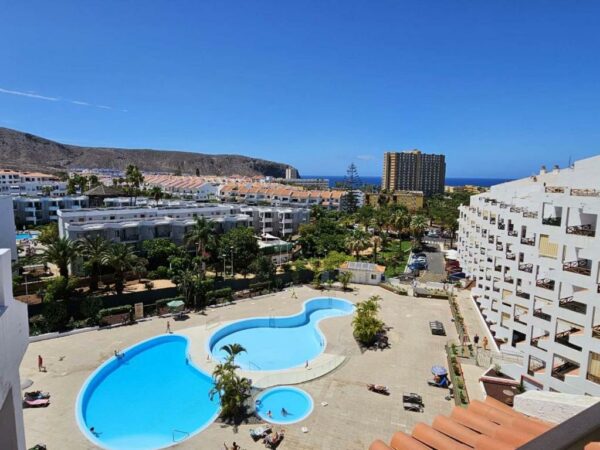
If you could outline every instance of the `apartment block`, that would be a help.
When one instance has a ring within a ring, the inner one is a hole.
[[[14,210],[15,222],[18,226],[33,226],[47,223],[58,220],[57,212],[61,209],[69,209],[73,210],[88,207],[88,198],[84,196],[44,197],[15,196],[12,201]]]
[[[471,197],[470,204],[460,207],[458,254],[463,269],[474,281],[472,295],[501,349],[522,355],[522,363],[510,365],[507,369],[522,379],[525,387],[576,394],[600,395],[600,239],[598,225],[600,210],[600,156],[579,161],[569,168],[548,170],[544,168],[535,176],[494,186],[488,192]]]
[[[257,234],[267,233],[283,236],[297,232],[299,225],[308,221],[310,211],[287,208],[274,208],[246,207],[242,205],[210,204],[190,204],[189,205],[169,206],[145,206],[126,208],[109,208],[66,210],[58,210],[59,236],[75,240],[88,236],[100,236],[115,242],[135,244],[148,239],[167,238],[178,244],[183,243],[186,233],[192,228],[198,217],[203,217],[215,224],[215,232],[224,233],[235,227],[252,227]]]
[[[35,172],[21,172],[3,169],[5,170],[0,170],[0,194],[25,195],[43,195],[62,196],[66,195],[67,183],[52,175]]]
[[[423,153],[418,150],[403,152],[388,152],[384,153],[384,157],[382,181],[382,189],[388,192],[403,191],[422,191],[426,197],[443,193],[444,191],[446,164],[444,155],[427,154]]]

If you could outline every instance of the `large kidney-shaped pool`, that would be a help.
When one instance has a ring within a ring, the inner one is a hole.
[[[79,426],[88,439],[100,447],[115,450],[157,449],[173,445],[199,432],[216,418],[219,410],[219,398],[209,399],[209,392],[213,386],[212,379],[194,366],[187,355],[188,339],[178,335],[164,335],[140,343],[124,351],[122,357],[109,359],[92,374],[81,389],[76,406],[76,415]]]
[[[244,369],[258,371],[287,369],[303,365],[317,356],[324,350],[326,343],[325,337],[317,327],[317,323],[325,318],[349,315],[354,311],[354,305],[347,300],[323,297],[312,299],[304,303],[303,311],[296,315],[280,317],[259,317],[241,320],[227,325],[216,331],[210,338],[208,342],[208,351],[216,358],[221,361],[225,359],[226,353],[220,349],[225,345],[235,343],[240,344],[247,350],[236,357],[236,363]]]

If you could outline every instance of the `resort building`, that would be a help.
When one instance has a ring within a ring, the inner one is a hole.
[[[410,191],[422,191],[426,197],[443,193],[444,189],[446,165],[444,155],[426,154],[422,153],[418,150],[403,152],[388,152],[384,153],[384,158],[382,182],[382,190],[389,192],[394,192],[399,190]]]
[[[406,207],[410,212],[421,210],[424,205],[424,194],[420,191],[396,191],[392,193],[364,193],[364,204],[376,207],[387,205],[401,205]]]
[[[35,172],[21,172],[9,170],[0,170],[0,194],[27,195],[43,195],[62,196],[66,195],[67,183],[52,175]]]
[[[287,167],[285,171],[285,178],[286,180],[299,179],[299,175],[298,170],[293,167]]]
[[[599,281],[600,239],[597,228],[600,211],[600,156],[576,162],[572,167],[547,171],[544,167],[538,175],[493,186],[488,192],[471,197],[470,204],[460,207],[458,257],[464,271],[473,281],[472,295],[501,350],[512,352],[522,356],[522,363],[503,366],[503,371],[523,381],[524,387],[576,394],[600,395],[600,289]]]
[[[193,199],[199,201],[205,201],[218,200],[220,188],[222,184],[219,180],[209,177],[180,176],[170,175],[145,175],[144,184],[145,188],[159,187],[165,192],[175,196],[183,197]]]
[[[88,206],[88,198],[85,196],[44,197],[17,196],[13,198],[13,203],[15,222],[18,227],[25,226],[33,226],[47,223],[58,220],[57,211],[61,209],[69,209],[74,210],[84,208]]]
[[[240,205],[214,204],[191,204],[178,206],[142,206],[127,208],[109,208],[66,210],[58,210],[59,236],[75,240],[88,236],[101,236],[111,241],[134,244],[148,239],[167,238],[179,244],[183,243],[185,235],[191,228],[199,216],[215,223],[216,233],[224,233],[235,227],[253,227],[257,234],[268,233],[283,236],[296,232],[300,224],[308,221],[310,211],[285,208],[240,207]]]
[[[384,280],[385,266],[370,263],[350,261],[352,262],[345,262],[339,269],[340,273],[347,272],[351,273],[351,282],[359,284],[377,285]]]
[[[10,198],[0,198],[0,207],[3,213],[0,217],[0,250],[0,448],[21,450],[26,448],[25,441],[22,407],[21,386],[19,372],[20,365],[28,345],[29,335],[27,305],[14,299],[12,292],[12,281],[11,254],[16,258],[14,224]],[[10,249],[5,247],[5,236],[12,240]]]

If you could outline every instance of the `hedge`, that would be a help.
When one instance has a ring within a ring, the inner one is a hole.
[[[265,289],[269,289],[271,284],[271,282],[270,281],[266,281],[264,282],[260,282],[254,283],[249,285],[249,289],[252,291],[259,291]]]
[[[120,306],[109,308],[105,308],[100,310],[98,314],[100,318],[106,317],[107,316],[127,313],[131,314],[132,309],[132,305],[122,305],[124,306]]]
[[[227,288],[223,288],[210,291],[209,290],[206,294],[206,300],[211,301],[223,298],[226,299],[231,299],[232,295],[232,289],[228,287]]]

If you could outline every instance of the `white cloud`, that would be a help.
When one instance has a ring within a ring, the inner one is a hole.
[[[2,88],[0,88],[0,93],[11,95],[21,96],[30,98],[34,99],[57,102],[62,101],[81,106],[88,106],[90,107],[108,110],[114,110],[114,108],[109,106],[103,105],[99,105],[79,100],[75,100],[65,99],[58,97],[54,97],[42,95],[33,92],[29,92],[19,91]],[[128,112],[124,109],[121,109],[122,112]]]
[[[360,160],[367,161],[375,159],[373,155],[357,155],[356,158]]]

